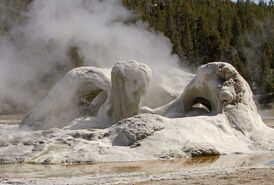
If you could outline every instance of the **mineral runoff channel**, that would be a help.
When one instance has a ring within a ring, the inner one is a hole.
[[[180,176],[209,174],[215,172],[230,172],[234,170],[240,169],[263,168],[274,168],[274,153],[261,153],[259,154],[246,154],[224,155],[205,157],[198,157],[176,160],[141,161],[131,162],[100,163],[96,163],[64,165],[60,164],[56,165],[24,164],[8,164],[0,165],[0,177],[13,178],[52,178],[56,177],[87,176],[91,177],[118,176],[125,175],[130,176],[133,174],[139,176],[156,176],[165,174],[171,176],[175,176],[180,174]]]

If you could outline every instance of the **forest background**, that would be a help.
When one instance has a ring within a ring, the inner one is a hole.
[[[172,52],[179,56],[182,66],[186,65],[191,67],[194,71],[199,65],[214,61],[223,61],[231,63],[241,74],[248,82],[253,92],[258,98],[259,102],[266,105],[274,101],[274,4],[272,0],[268,1],[258,0],[260,1],[240,0],[235,1],[225,0],[122,0],[122,4],[128,9],[132,11],[134,15],[130,21],[131,24],[142,20],[148,24],[148,29],[162,34],[169,38],[173,45]],[[13,26],[17,24],[23,24],[27,19],[24,14],[32,0],[0,0],[0,38],[10,31]],[[69,48],[68,54],[70,61],[70,68],[80,66],[84,64],[83,60],[79,55],[77,46]]]

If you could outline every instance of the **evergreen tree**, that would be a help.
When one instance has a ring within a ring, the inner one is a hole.
[[[238,41],[239,37],[241,33],[241,23],[239,17],[235,16],[233,19],[232,28],[232,34],[233,36],[231,40],[231,45],[235,47]]]

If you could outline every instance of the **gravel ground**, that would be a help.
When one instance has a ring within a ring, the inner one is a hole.
[[[219,174],[218,172],[214,174],[202,176],[188,177],[181,178],[174,180],[151,181],[150,181],[138,183],[138,185],[143,185],[147,184],[152,185],[180,185],[184,184],[193,185],[234,185],[240,184],[253,185],[273,185],[274,183],[274,168],[253,168],[251,169],[237,170],[233,172],[229,173],[223,173]]]
[[[186,184],[195,185],[199,184],[206,185],[232,185],[236,184],[257,185],[274,185],[274,167],[272,168],[249,168],[234,170],[235,171],[221,169],[216,171],[210,172],[200,173],[189,173],[187,176],[185,173],[180,175],[175,173],[172,177],[165,174],[151,175],[137,174],[131,173],[102,175],[94,176],[94,174],[87,175],[81,176],[74,175],[63,177],[58,176],[54,177],[12,177],[5,177],[0,175],[0,185],[14,184],[29,185],[39,184],[40,185],[49,185],[53,184],[58,185],[72,185],[103,184],[125,184],[148,185],[177,185]],[[31,176],[31,174],[27,175]]]
[[[0,115],[0,124],[8,124],[10,125],[19,124],[23,118],[24,115]]]

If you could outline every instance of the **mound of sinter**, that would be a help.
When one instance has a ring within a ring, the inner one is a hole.
[[[36,108],[26,115],[22,121],[21,126],[30,128],[34,130],[54,128],[54,127],[61,128],[68,125],[69,122],[76,118],[83,116],[92,116],[101,121],[100,127],[105,127],[124,118],[130,117],[138,114],[141,103],[151,78],[151,70],[147,65],[133,61],[127,61],[125,62],[119,62],[112,67],[111,76],[109,70],[105,69],[100,69],[93,67],[82,67],[73,69],[67,73],[63,79],[52,88],[44,99]],[[89,106],[80,106],[85,103]]]
[[[209,115],[224,114],[232,127],[244,133],[261,127],[263,124],[260,117],[257,113],[257,109],[253,99],[253,94],[248,84],[232,65],[222,62],[214,62],[202,66],[198,68],[197,76],[192,80],[189,83],[180,97],[166,105],[153,110],[146,107],[142,107],[142,112],[147,112],[162,115],[168,117],[181,117],[203,115]]]
[[[203,156],[233,153],[248,153],[266,151],[274,151],[274,130],[265,125],[258,114],[252,98],[252,93],[247,83],[230,64],[219,62],[210,63],[200,67],[195,78],[191,80],[180,97],[164,106],[154,109],[146,107],[140,107],[142,99],[150,81],[151,71],[146,65],[135,62],[119,62],[113,67],[112,72],[91,67],[79,68],[71,71],[51,90],[46,98],[31,112],[24,118],[21,127],[25,127],[38,130],[39,131],[25,131],[14,125],[0,125],[0,163],[17,162],[54,163],[130,161],[135,160],[149,160],[179,158],[189,156]],[[85,94],[89,94],[91,103],[79,109],[79,98],[86,97]],[[83,115],[90,115],[85,117],[74,118]]]

